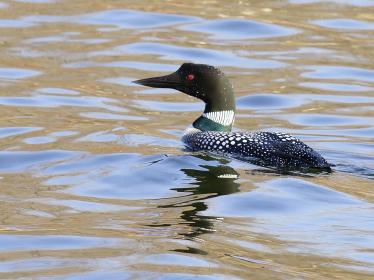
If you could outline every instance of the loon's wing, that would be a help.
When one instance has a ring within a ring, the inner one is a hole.
[[[266,145],[266,150],[270,153],[269,158],[271,158],[274,156],[278,157],[284,161],[284,166],[302,167],[306,166],[308,167],[329,168],[331,165],[320,155],[310,147],[295,137],[285,133],[260,132],[252,135],[253,138],[258,139]]]

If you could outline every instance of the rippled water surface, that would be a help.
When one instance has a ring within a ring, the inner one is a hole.
[[[374,4],[372,0],[206,1],[125,1],[19,0],[0,2],[0,278],[11,279],[319,279],[372,279],[374,272],[374,15]],[[237,130],[277,130],[292,133],[313,147],[335,165],[333,174],[281,174],[242,162],[185,151],[179,139],[185,128],[201,113],[203,103],[172,90],[147,88],[131,84],[131,80],[169,73],[186,61],[213,64],[223,69],[233,82],[237,98],[238,112],[235,125]]]

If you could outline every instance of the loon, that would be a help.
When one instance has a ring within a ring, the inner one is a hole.
[[[142,79],[133,82],[137,84],[157,88],[171,88],[200,99],[205,103],[205,109],[202,115],[193,122],[193,128],[188,128],[181,139],[187,147],[194,151],[201,151],[228,156],[266,167],[281,169],[301,170],[310,168],[330,171],[330,164],[318,153],[298,139],[286,133],[274,132],[232,132],[236,108],[233,88],[230,82],[223,72],[212,66],[203,64],[183,63],[177,71],[169,75]]]

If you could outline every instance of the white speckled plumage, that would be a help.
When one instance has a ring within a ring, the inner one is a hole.
[[[296,138],[288,134],[283,133],[263,132],[258,132],[252,133],[242,132],[196,131],[184,134],[182,141],[191,149],[197,151],[207,151],[213,153],[227,155],[244,160],[247,160],[260,165],[287,168],[320,167],[330,167],[325,159],[308,146]]]

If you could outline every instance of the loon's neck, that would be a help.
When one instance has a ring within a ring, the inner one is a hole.
[[[232,98],[225,98],[221,104],[216,103],[220,100],[216,100],[215,104],[206,103],[205,109],[203,114],[197,119],[193,123],[193,127],[202,131],[227,131],[227,132],[231,131],[234,122],[235,116],[235,101],[232,94]]]

